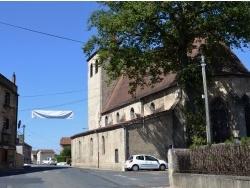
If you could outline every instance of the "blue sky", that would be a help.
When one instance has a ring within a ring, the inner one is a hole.
[[[83,44],[44,35],[0,24],[0,73],[11,80],[13,72],[15,72],[17,79],[16,83],[18,87],[19,99],[19,104],[18,119],[26,126],[25,133],[25,141],[33,147],[33,150],[42,149],[53,149],[57,154],[60,147],[59,142],[61,137],[68,137],[80,132],[86,131],[87,123],[87,67],[86,58],[82,50]],[[90,38],[91,32],[87,32],[87,21],[91,12],[100,6],[94,2],[0,2],[0,22],[4,22],[10,24],[63,37],[85,42]],[[47,119],[31,119],[31,109],[62,110],[70,110],[74,111],[74,120]],[[58,107],[46,108],[51,106],[56,106]],[[18,130],[22,133],[22,129]]]
[[[19,99],[19,103],[18,120],[22,120],[22,125],[26,125],[25,134],[25,141],[34,148],[32,150],[43,149],[52,149],[58,153],[60,148],[59,141],[61,137],[68,137],[78,133],[86,131],[87,125],[87,65],[86,58],[82,50],[83,43],[74,42],[32,32],[0,24],[0,73],[11,80],[13,72],[15,72],[17,79],[16,83],[18,87]],[[76,2],[0,2],[0,22],[3,22],[14,25],[79,41],[86,42],[90,37],[92,33],[87,31],[87,21],[92,11],[97,10],[100,6],[94,2]],[[45,119],[31,119],[31,111],[36,109],[55,110],[70,110],[74,111],[74,120]],[[250,52],[241,52],[235,49],[235,52],[246,67],[250,70]],[[22,128],[18,130],[22,134]]]

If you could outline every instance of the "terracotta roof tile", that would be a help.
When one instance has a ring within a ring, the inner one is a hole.
[[[71,138],[69,137],[62,137],[60,140],[60,145],[71,145]]]
[[[169,74],[163,78],[162,82],[156,84],[155,87],[144,87],[144,89],[142,89],[138,88],[136,91],[136,98],[132,96],[132,95],[128,93],[129,89],[129,79],[127,78],[121,77],[118,81],[112,92],[112,93],[109,98],[102,113],[104,113],[108,111],[121,106],[129,103],[134,101],[151,94],[162,90],[170,87],[176,84],[175,81],[176,74]]]
[[[211,61],[213,62],[205,62],[211,69],[213,74],[215,75],[219,74],[222,75],[230,74],[247,75],[245,74],[249,75],[249,71],[248,70],[243,64],[240,60],[229,47],[224,44],[225,43],[220,42],[220,43],[215,44],[213,48],[213,55],[215,58]],[[191,54],[188,54],[193,58],[199,54],[199,49],[201,45],[201,44],[205,44],[203,39],[202,43],[198,41],[200,40],[196,40],[194,44],[196,45],[196,48],[193,49]]]

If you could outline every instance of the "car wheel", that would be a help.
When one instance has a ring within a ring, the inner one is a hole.
[[[137,165],[133,165],[132,168],[133,171],[139,171],[139,166]]]
[[[167,168],[166,167],[163,163],[161,166],[160,164],[159,170],[163,171]]]

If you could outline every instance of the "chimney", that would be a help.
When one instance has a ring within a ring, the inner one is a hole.
[[[23,144],[24,142],[24,135],[18,135],[19,140],[19,144]]]
[[[15,71],[12,76],[12,81],[15,85],[16,83],[16,78]]]

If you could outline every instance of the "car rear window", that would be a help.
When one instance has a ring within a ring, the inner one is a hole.
[[[127,159],[130,160],[134,159],[133,158],[133,156],[131,156]]]

